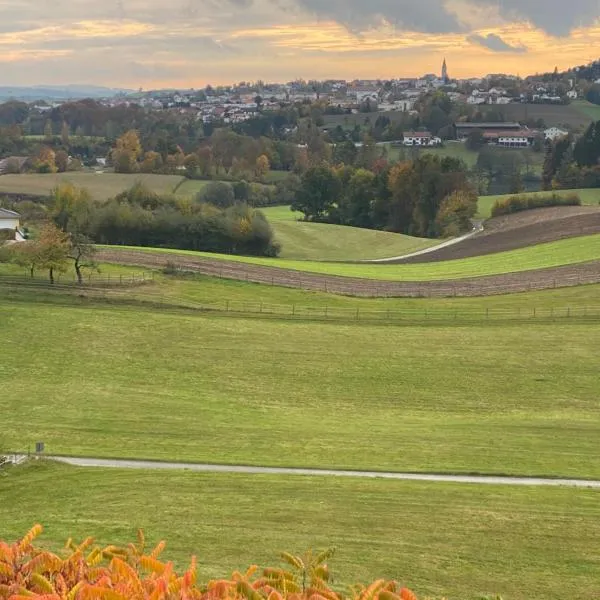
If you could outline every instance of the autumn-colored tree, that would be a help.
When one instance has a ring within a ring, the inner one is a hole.
[[[77,187],[69,182],[62,182],[52,190],[50,197],[51,216],[55,224],[61,229],[66,232],[73,233],[81,233],[90,218],[92,206],[92,199],[88,191],[84,188]]]
[[[199,174],[203,177],[210,177],[213,167],[213,155],[212,151],[210,147],[202,147],[196,152],[198,159],[198,168]]]
[[[68,147],[70,143],[70,130],[69,125],[65,122],[67,121],[63,121],[62,127],[61,130],[61,140],[62,144],[66,147]]]
[[[56,158],[56,153],[50,148],[46,146],[42,146],[38,152],[37,156],[34,158],[33,163],[34,170],[39,173],[57,173]]]
[[[268,173],[270,169],[270,163],[268,158],[265,154],[261,154],[256,160],[255,167],[255,175],[257,179],[263,179]]]
[[[436,220],[436,224],[439,234],[443,237],[448,237],[455,236],[470,231],[473,227],[471,219],[476,215],[478,197],[473,191],[467,190],[458,190],[447,196],[442,202]]]
[[[98,270],[98,266],[94,259],[97,250],[90,239],[83,234],[77,233],[70,236],[70,245],[69,258],[73,260],[73,264],[79,285],[83,285],[83,269]]]
[[[138,169],[137,161],[141,154],[142,150],[138,133],[134,130],[129,130],[117,139],[115,147],[112,151],[112,161],[116,173],[135,173]]]
[[[198,174],[199,170],[200,162],[197,154],[191,153],[185,157],[184,161],[185,173],[187,178],[191,179],[195,178]]]
[[[35,245],[37,258],[36,263],[39,268],[48,270],[49,278],[51,284],[55,283],[54,273],[62,273],[66,271],[69,255],[71,249],[70,236],[51,223],[48,223],[40,230],[38,238],[34,243]]]
[[[56,151],[55,160],[55,164],[58,172],[62,173],[67,171],[69,166],[69,157],[66,151],[62,150]]]
[[[143,160],[140,165],[140,171],[144,173],[158,173],[163,166],[163,162],[161,154],[153,151],[149,151],[144,154]]]

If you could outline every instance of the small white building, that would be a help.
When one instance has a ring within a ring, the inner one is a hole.
[[[569,99],[574,100],[578,99],[579,95],[578,91],[576,90],[571,90],[567,92],[567,96]]]
[[[553,141],[559,138],[567,136],[568,132],[559,128],[555,127],[551,127],[544,131],[544,135],[545,139]]]
[[[24,237],[20,230],[20,215],[17,213],[8,209],[0,208],[0,230],[8,230],[14,232],[13,240],[14,239],[18,241],[23,241]]]
[[[404,135],[403,146],[420,146],[422,147],[427,146],[439,146],[442,142],[441,138],[433,136],[430,132],[405,132]]]

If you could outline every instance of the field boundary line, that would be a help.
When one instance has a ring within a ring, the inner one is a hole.
[[[78,467],[91,468],[116,468],[146,470],[186,470],[194,472],[263,475],[341,477],[411,481],[466,484],[542,486],[589,488],[600,489],[600,480],[588,480],[573,478],[556,478],[478,475],[453,475],[381,471],[325,469],[231,465],[200,463],[184,463],[126,459],[110,459],[58,456],[44,456],[43,459]]]

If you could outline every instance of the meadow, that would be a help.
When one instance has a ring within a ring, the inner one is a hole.
[[[469,599],[499,593],[512,600],[532,600],[563,596],[576,600],[593,598],[600,573],[596,547],[600,529],[600,492],[586,490],[409,483],[375,480],[197,474],[182,472],[107,470],[85,470],[58,465],[34,464],[6,473],[1,480],[3,501],[0,507],[0,535],[9,539],[20,537],[32,524],[32,515],[47,527],[39,542],[57,551],[69,535],[79,541],[91,534],[101,543],[133,541],[138,527],[144,528],[148,542],[167,541],[166,557],[185,567],[192,553],[198,556],[200,579],[216,578],[254,563],[264,566],[279,565],[279,553],[284,550],[301,553],[308,549],[337,548],[330,563],[336,589],[344,589],[349,582],[373,580],[379,577],[393,578],[412,588],[421,597],[428,596]]]
[[[591,188],[585,189],[580,189],[556,190],[549,192],[545,191],[525,193],[521,195],[532,196],[546,195],[550,193],[555,193],[558,195],[567,195],[578,194],[584,205],[596,205],[600,204],[600,189]],[[500,195],[480,196],[478,203],[478,218],[490,218],[492,209],[494,205],[498,200],[503,200],[515,194],[508,194],[506,195]]]
[[[495,275],[577,264],[597,260],[600,256],[600,234],[566,239],[493,254],[454,260],[419,264],[381,264],[326,262],[277,258],[250,257],[155,248],[118,247],[125,250],[130,249],[161,255],[204,257],[265,266],[279,267],[296,271],[387,281],[420,281],[459,280],[463,278]]]
[[[280,258],[297,260],[338,261],[385,258],[407,254],[434,246],[440,241],[420,238],[387,232],[321,223],[306,222],[299,220],[302,215],[291,211],[289,206],[274,206],[260,209],[270,222],[275,234],[275,238],[282,246]]]
[[[79,187],[87,189],[94,199],[101,201],[111,198],[130,187],[135,183],[139,181],[157,193],[170,193],[184,180],[182,176],[172,175],[138,174],[121,174],[90,171],[82,171],[57,174],[32,174],[4,175],[0,177],[0,194],[4,193],[46,196],[61,182],[68,181]]]
[[[101,456],[115,456],[228,463],[418,471],[600,477],[596,449],[599,432],[596,363],[599,322],[511,323],[500,326],[482,321],[459,327],[450,320],[424,327],[417,323],[400,326],[243,318],[235,315],[201,314],[95,303],[89,298],[77,306],[28,301],[15,295],[0,301],[5,317],[0,324],[0,336],[11,352],[3,356],[0,387],[11,392],[0,399],[4,423],[0,436],[0,448],[23,451],[41,439],[50,453]]]

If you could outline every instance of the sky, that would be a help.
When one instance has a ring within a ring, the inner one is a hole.
[[[600,47],[600,0],[0,0],[0,85],[90,84],[129,88],[193,88],[246,81],[284,82],[296,79],[388,79],[440,72],[443,58],[447,60],[451,77],[463,78],[501,72],[525,75],[586,63],[600,57],[593,49]]]

